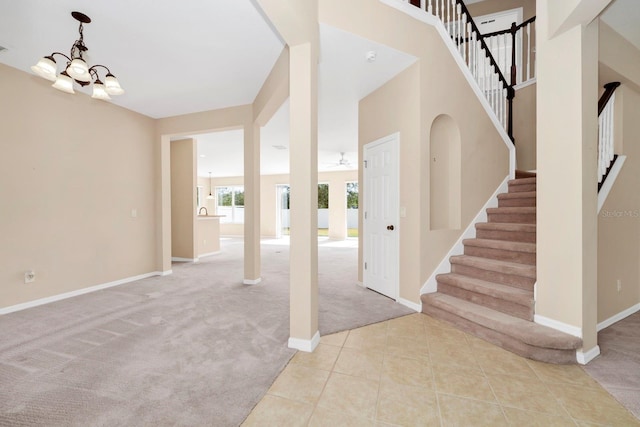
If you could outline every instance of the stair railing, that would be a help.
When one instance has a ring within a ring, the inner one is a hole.
[[[615,93],[616,88],[620,86],[620,82],[612,82],[604,85],[605,90],[598,103],[598,119],[599,125],[598,148],[598,191],[600,190],[617,158],[617,154],[614,153],[614,115]]]
[[[498,63],[503,66],[503,72],[506,72],[509,63],[510,85],[515,86],[529,81],[535,78],[536,74],[535,57],[535,24],[536,18],[535,16],[519,24],[513,23],[509,29],[504,30],[483,35],[486,43],[491,51],[494,52],[494,56],[498,56]]]
[[[502,126],[506,129],[508,135],[513,142],[513,107],[514,89],[507,81],[463,1],[459,0],[401,0],[409,3],[438,18],[443,24],[448,33],[456,44],[459,54],[468,67]]]

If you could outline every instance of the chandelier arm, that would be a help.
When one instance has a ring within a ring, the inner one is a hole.
[[[68,62],[71,62],[71,58],[64,54],[65,53],[57,52],[52,52],[50,56],[52,59],[54,56],[55,55],[60,55],[67,59]]]

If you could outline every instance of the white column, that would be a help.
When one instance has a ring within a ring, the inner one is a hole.
[[[260,283],[261,279],[260,229],[260,127],[252,123],[244,125],[244,189],[245,193],[244,232],[244,284],[254,285]]]
[[[304,43],[290,47],[290,217],[291,224],[290,233],[290,330],[289,347],[312,352],[319,342],[318,321],[318,298],[317,275],[318,270],[317,247],[317,189],[318,179],[317,156],[317,66],[318,56],[317,47],[312,43]]]

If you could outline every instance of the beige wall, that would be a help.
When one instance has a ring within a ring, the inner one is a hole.
[[[472,17],[476,17],[503,11],[523,7],[523,21],[535,16],[536,12],[536,0],[485,0],[480,2],[467,5],[467,7]]]
[[[48,81],[0,64],[0,179],[0,308],[155,271],[156,267],[155,202],[155,179],[154,160],[157,148],[154,138],[154,120],[111,104],[92,99],[82,94],[69,95],[53,89]],[[32,268],[36,274],[35,282],[24,285],[24,272]]]
[[[196,228],[195,220],[196,210],[196,141],[192,139],[185,139],[170,142],[171,160],[171,226],[172,258],[196,259],[198,250],[195,238]]]
[[[622,137],[622,149],[620,153],[628,157],[598,217],[598,322],[604,321],[626,309],[640,303],[640,147],[640,94],[624,84],[616,90],[615,115],[622,127],[616,134]],[[621,282],[621,290],[617,290],[617,280]]]
[[[357,171],[336,171],[334,172],[319,172],[317,182],[329,184],[330,192],[342,192],[343,205],[339,205],[338,196],[334,195],[334,199],[330,199],[330,228],[329,232],[331,238],[340,239],[342,235],[337,233],[345,228],[339,225],[346,222],[345,212],[346,206],[346,183],[359,180]],[[261,197],[260,227],[262,237],[273,237],[277,236],[276,223],[276,214],[278,206],[277,193],[277,185],[290,185],[290,178],[288,174],[280,174],[276,175],[264,175],[260,177]],[[232,185],[243,185],[243,177],[212,178],[213,187]],[[242,225],[222,223],[221,228],[221,235],[232,235],[239,236],[243,235]],[[208,190],[208,178],[199,177],[199,184]],[[212,203],[207,205],[209,213],[215,213],[215,205]]]
[[[599,29],[599,62],[602,69],[602,65],[610,75],[604,83],[615,80],[620,81],[640,92],[640,50],[633,45],[605,23],[600,20]]]
[[[536,170],[536,164],[536,84],[532,84],[516,91],[515,97],[513,101],[513,113],[514,117],[513,124],[513,129],[516,151],[516,161],[517,169],[524,170]]]
[[[416,56],[418,62],[361,101],[359,117],[359,139],[362,153],[362,145],[396,132],[400,132],[400,206],[406,208],[406,217],[400,219],[400,297],[419,304],[420,288],[461,234],[462,229],[429,231],[429,133],[434,119],[441,114],[448,114],[460,127],[462,172],[461,193],[461,227],[465,228],[508,174],[508,150],[450,53],[434,29],[402,13],[380,3],[357,0],[346,2],[335,0],[323,0],[320,4],[321,21]]]

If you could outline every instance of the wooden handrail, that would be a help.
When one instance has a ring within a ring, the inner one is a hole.
[[[615,91],[617,87],[619,87],[621,83],[619,82],[611,82],[604,85],[605,90],[598,102],[598,115],[599,117],[602,113],[609,100]]]

